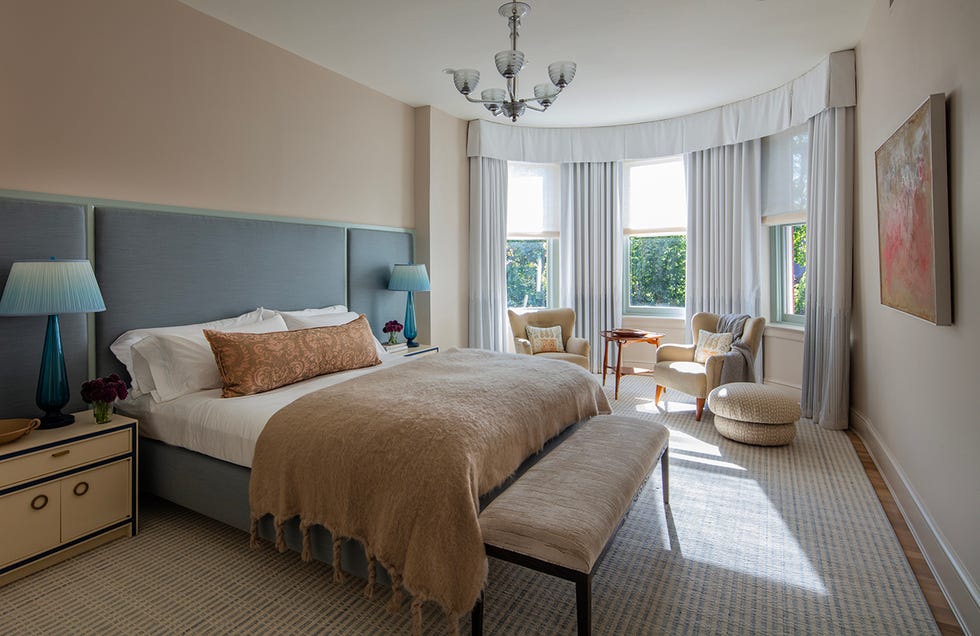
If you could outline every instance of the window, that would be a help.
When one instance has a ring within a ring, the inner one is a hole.
[[[802,324],[804,320],[806,299],[806,223],[775,225],[771,230],[771,244],[773,248],[773,317],[776,322],[785,322]]]
[[[626,165],[626,179],[624,232],[626,240],[625,313],[670,316],[682,316],[685,303],[686,277],[686,240],[687,200],[683,158],[679,156]]]
[[[808,128],[804,125],[764,139],[762,147],[763,189],[763,223],[770,226],[770,316],[773,321],[802,325],[804,321],[806,298],[806,239],[807,235],[806,218],[809,147]]]
[[[507,236],[506,269],[508,308],[542,308],[557,305],[557,247],[559,232],[559,166],[555,164],[508,162]]]

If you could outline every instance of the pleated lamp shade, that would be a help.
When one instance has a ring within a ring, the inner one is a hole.
[[[51,260],[19,260],[13,263],[0,302],[0,315],[20,316],[99,312],[106,309],[91,263],[87,260]]]
[[[388,287],[389,290],[405,291],[410,291],[414,292],[430,290],[430,284],[424,264],[394,264]]]

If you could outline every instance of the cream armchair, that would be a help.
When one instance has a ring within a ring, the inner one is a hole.
[[[572,336],[575,319],[575,311],[569,308],[559,308],[523,313],[517,313],[508,309],[509,322],[514,335],[515,348],[517,353],[564,360],[578,365],[590,371],[590,345],[587,339]],[[529,326],[544,327],[560,326],[565,352],[549,352],[534,354],[525,329]]]
[[[696,420],[700,421],[708,394],[719,385],[723,366],[729,358],[742,355],[736,351],[709,357],[704,365],[694,361],[696,343],[691,345],[665,344],[658,348],[654,376],[657,383],[655,398],[655,404],[659,404],[665,388],[671,388],[696,398]],[[749,318],[744,325],[742,338],[751,352],[751,356],[754,362],[761,344],[765,321],[763,317]],[[696,342],[700,330],[717,332],[720,315],[701,311],[693,316],[691,322],[692,333]]]

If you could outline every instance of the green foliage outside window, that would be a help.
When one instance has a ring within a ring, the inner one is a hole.
[[[537,239],[525,240],[507,240],[506,269],[508,307],[548,307],[548,239]]]
[[[629,236],[629,305],[635,307],[653,307],[658,306],[685,307],[686,263],[686,235],[667,235],[665,236]]]
[[[792,269],[793,281],[792,285],[793,293],[793,313],[801,316],[805,314],[806,294],[806,224],[792,225],[792,254],[793,258]]]

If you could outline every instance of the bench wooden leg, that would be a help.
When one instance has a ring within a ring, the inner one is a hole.
[[[473,608],[471,612],[471,636],[483,636],[484,599],[484,595],[482,591],[480,596]]]
[[[576,596],[577,630],[578,636],[591,636],[592,580],[592,575],[591,574],[582,574],[576,581]]]
[[[665,448],[660,460],[662,475],[662,496],[664,504],[669,504],[669,448]]]

